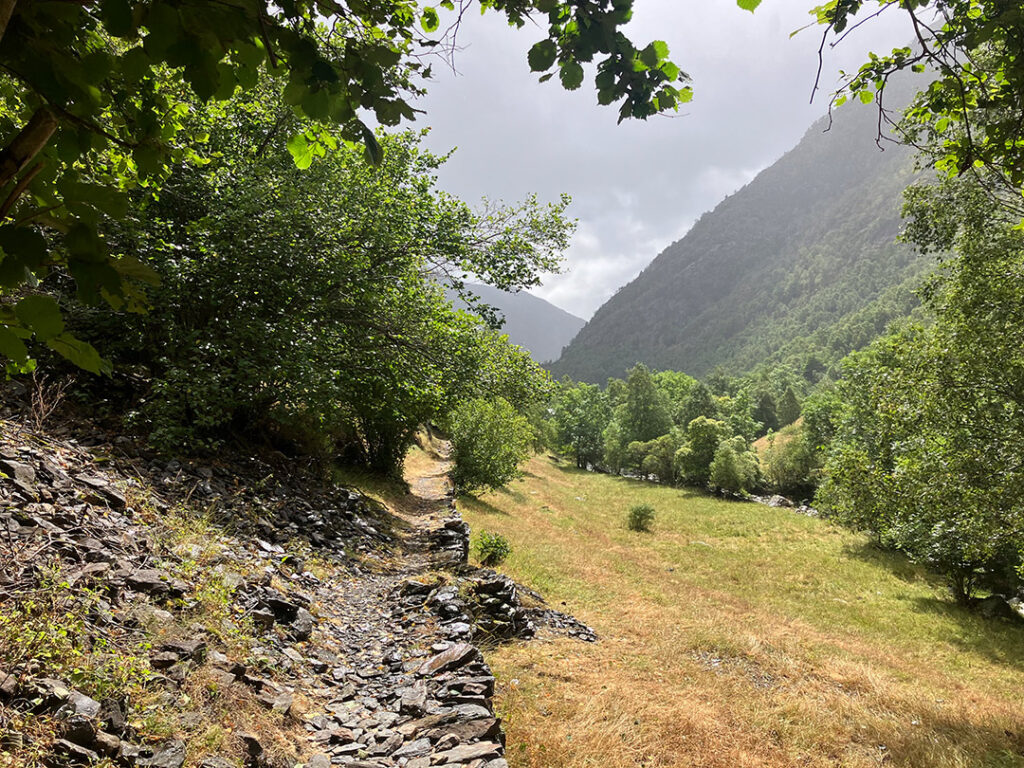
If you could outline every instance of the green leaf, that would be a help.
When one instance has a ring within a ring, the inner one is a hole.
[[[367,158],[373,165],[379,165],[383,158],[383,151],[372,130],[363,124],[362,131],[363,141]]]
[[[86,262],[97,263],[103,261],[106,256],[106,251],[94,228],[82,222],[76,222],[69,230],[65,236],[65,245],[73,259]]]
[[[307,91],[303,96],[300,106],[305,115],[314,120],[325,120],[329,119],[329,96],[326,90],[321,88],[315,91]]]
[[[864,104],[871,104],[874,100],[874,94],[869,91],[861,91],[859,95],[860,101]]]
[[[27,281],[29,277],[29,273],[22,259],[16,253],[3,253],[2,261],[0,261],[0,287],[5,288],[17,288]]]
[[[95,374],[110,373],[112,369],[110,363],[102,359],[96,349],[91,345],[68,334],[62,334],[47,341],[47,345],[53,350],[80,368]]]
[[[762,0],[737,0],[737,4],[741,9],[746,10],[753,13],[760,4]]]
[[[666,78],[671,82],[675,81],[680,78],[681,72],[680,68],[677,65],[670,61],[663,61],[659,67],[660,71],[665,74]]]
[[[20,363],[26,361],[28,357],[28,351],[23,341],[16,335],[6,325],[0,325],[0,354],[15,362]]]
[[[560,77],[563,87],[569,90],[575,90],[579,88],[583,81],[584,73],[582,66],[573,60],[562,65],[560,72]]]
[[[299,169],[304,170],[309,168],[313,159],[313,152],[305,134],[299,133],[288,139],[287,146],[288,150],[292,157],[295,164]]]
[[[16,255],[21,265],[30,269],[38,268],[47,258],[48,252],[46,241],[40,232],[34,228],[9,226],[0,227],[0,247],[7,255]]]
[[[132,256],[125,255],[113,262],[113,266],[122,276],[132,278],[151,285],[156,286],[161,283],[161,278],[158,272],[147,264]]]
[[[125,79],[132,82],[136,82],[142,79],[150,66],[150,60],[145,50],[138,46],[131,49],[121,56],[120,63],[122,73]]]
[[[36,334],[37,338],[44,341],[63,332],[64,328],[64,323],[59,306],[52,297],[43,295],[30,295],[19,300],[15,307],[15,312],[19,320]]]
[[[102,0],[100,8],[100,16],[103,21],[105,30],[114,37],[127,37],[135,31],[131,6],[128,0]]]
[[[657,51],[652,43],[639,52],[638,57],[639,61],[648,68],[656,68],[659,63],[659,57]]]
[[[557,54],[557,49],[555,43],[549,39],[545,39],[533,45],[528,53],[528,62],[532,72],[541,72],[547,70],[554,64]]]
[[[421,25],[424,31],[429,33],[437,30],[439,26],[439,18],[436,9],[428,6],[424,8],[421,21]]]
[[[154,59],[163,59],[167,54],[170,47],[176,43],[180,42],[182,33],[179,14],[176,9],[165,3],[158,3],[153,5],[143,22],[147,30],[143,43],[146,52]]]

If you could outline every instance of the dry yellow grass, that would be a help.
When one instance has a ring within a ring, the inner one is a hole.
[[[540,457],[530,462],[528,476],[506,490],[459,502],[473,529],[499,531],[511,540],[514,551],[502,569],[594,627],[603,638],[596,646],[565,639],[502,647],[488,655],[501,684],[499,704],[507,723],[512,768],[807,766],[1024,766],[1024,632],[1018,626],[982,620],[950,603],[941,584],[915,565],[873,549],[865,539],[821,521],[758,505],[724,502],[691,492],[582,472]],[[657,509],[653,534],[631,533],[624,524],[629,506],[644,501]]]
[[[797,437],[801,432],[803,425],[803,418],[802,416],[793,423],[784,427],[770,436],[766,435],[756,440],[752,443],[752,447],[756,453],[763,456],[772,443],[780,447],[785,445]]]

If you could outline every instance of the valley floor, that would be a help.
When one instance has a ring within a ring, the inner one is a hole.
[[[498,531],[510,539],[514,551],[501,570],[591,625],[602,638],[594,645],[564,639],[500,647],[487,656],[499,679],[498,703],[507,723],[510,765],[514,768],[812,766],[1024,766],[1024,628],[974,615],[952,604],[941,583],[915,565],[874,548],[864,537],[788,510],[719,500],[693,492],[578,471],[547,456],[532,460],[526,477],[506,490],[460,501],[460,510],[475,532]],[[650,503],[657,511],[652,534],[635,533],[625,527],[626,512],[636,503]]]

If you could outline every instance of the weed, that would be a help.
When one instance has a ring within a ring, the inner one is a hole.
[[[655,511],[653,507],[647,504],[638,504],[631,507],[628,516],[627,525],[630,530],[640,532],[650,532],[652,523],[655,515]]]
[[[511,552],[510,542],[502,534],[486,531],[479,533],[476,544],[476,551],[481,563],[486,566],[492,566],[501,565]]]

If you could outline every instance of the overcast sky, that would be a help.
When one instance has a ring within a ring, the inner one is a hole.
[[[621,286],[637,275],[661,250],[684,235],[696,219],[794,146],[813,121],[828,109],[827,87],[834,85],[839,69],[856,69],[867,50],[887,50],[911,39],[899,15],[882,16],[857,30],[837,50],[827,51],[822,82],[827,90],[809,104],[820,38],[816,27],[790,38],[790,33],[812,20],[807,12],[815,0],[764,0],[754,14],[739,9],[733,0],[635,0],[635,17],[625,31],[637,45],[659,38],[670,44],[671,58],[693,77],[694,100],[672,116],[616,124],[617,106],[598,107],[590,71],[582,89],[566,93],[555,80],[541,85],[526,64],[526,51],[546,30],[529,25],[519,30],[508,27],[499,14],[470,12],[461,27],[455,73],[436,64],[428,95],[415,106],[426,111],[416,124],[432,128],[427,145],[436,152],[458,149],[440,174],[441,187],[471,203],[485,197],[513,202],[533,192],[548,201],[567,191],[574,199],[569,213],[580,221],[562,274],[547,277],[534,293],[586,319]]]

